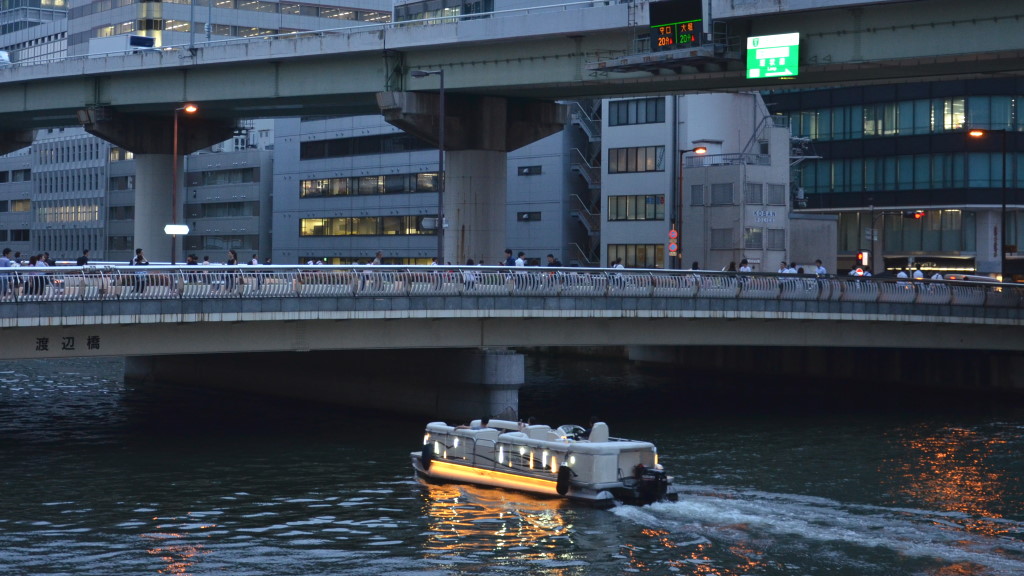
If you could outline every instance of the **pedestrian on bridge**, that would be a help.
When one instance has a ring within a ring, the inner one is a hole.
[[[133,291],[141,294],[145,292],[147,281],[147,273],[144,271],[136,271],[134,279]],[[144,255],[144,252],[142,248],[136,248],[135,255],[131,262],[131,266],[145,266],[150,264]]]
[[[0,298],[6,297],[10,289],[10,271],[0,271]],[[10,258],[11,250],[10,248],[4,248],[2,254],[0,257],[0,268],[9,268],[14,266]]]

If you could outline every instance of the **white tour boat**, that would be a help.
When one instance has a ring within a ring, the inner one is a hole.
[[[468,483],[498,487],[610,506],[617,501],[634,504],[646,504],[664,499],[677,500],[677,491],[659,463],[657,449],[652,443],[610,437],[607,424],[598,421],[588,433],[580,426],[566,425],[553,429],[545,425],[526,425],[511,421],[493,419],[482,423],[477,419],[468,427],[455,427],[442,422],[431,422],[426,427],[422,449],[412,453],[412,463],[417,476],[427,481]]]

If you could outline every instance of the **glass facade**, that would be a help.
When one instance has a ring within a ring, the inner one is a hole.
[[[999,240],[1004,234],[1007,247],[1024,244],[1019,208],[1024,200],[1019,189],[1024,183],[1024,83],[1016,79],[988,79],[965,82],[943,82],[786,92],[765,96],[775,112],[789,118],[793,136],[808,144],[809,158],[794,167],[793,183],[803,189],[808,210],[839,213],[838,250],[843,255],[870,248],[883,257],[907,262],[907,258],[947,257],[974,260],[984,253],[989,271],[1000,266]],[[922,218],[906,218],[903,213],[907,209],[924,210]],[[982,137],[972,137],[967,133],[975,128],[987,131]]]

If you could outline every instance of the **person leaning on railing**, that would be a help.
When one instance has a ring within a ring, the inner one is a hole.
[[[11,290],[11,278],[13,275],[11,271],[7,270],[0,270],[0,298],[6,297]],[[11,259],[10,260],[11,249],[5,247],[0,258],[0,269],[12,268],[14,265]]]

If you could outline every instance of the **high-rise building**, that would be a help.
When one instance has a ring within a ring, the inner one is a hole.
[[[1024,275],[1024,258],[1018,258],[1018,247],[1024,244],[1024,197],[1021,193],[1024,164],[1024,121],[1020,116],[1024,84],[1018,79],[1002,78],[924,83],[911,83],[781,92],[766,96],[774,113],[790,118],[795,136],[802,139],[820,157],[799,165],[794,178],[802,192],[799,211],[839,216],[838,252],[844,265],[852,265],[857,253],[870,252],[875,273],[919,266],[926,271],[973,273],[999,275],[1005,266],[1006,277]],[[973,129],[984,130],[975,138],[968,133]]]

